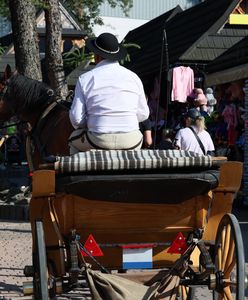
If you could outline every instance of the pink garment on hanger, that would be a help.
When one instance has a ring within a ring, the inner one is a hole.
[[[171,101],[176,101],[184,103],[187,101],[187,96],[189,96],[194,88],[194,74],[193,70],[189,67],[179,66],[181,67],[175,67],[173,70],[172,88]]]

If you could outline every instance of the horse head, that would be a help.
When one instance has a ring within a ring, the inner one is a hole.
[[[55,98],[53,91],[50,87],[43,82],[26,77],[17,73],[11,74],[8,69],[6,72],[5,78],[0,82],[0,120],[5,121],[9,120],[13,116],[17,116],[18,120],[28,125],[29,136],[32,140],[33,146],[30,148],[34,149],[32,155],[34,158],[34,166],[37,166],[47,154],[58,155],[69,155],[68,138],[73,129],[69,119],[69,112],[68,108]]]
[[[42,82],[22,75],[17,72],[11,73],[9,67],[5,72],[4,76],[0,82],[0,120],[5,121],[9,120],[13,116],[15,116],[21,121],[27,122],[34,126],[45,107],[49,105],[54,99],[54,92],[49,86]]]

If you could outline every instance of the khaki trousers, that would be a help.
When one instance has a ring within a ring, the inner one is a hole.
[[[83,129],[76,129],[75,132],[74,130],[69,138],[70,153],[71,155],[82,151],[86,151],[92,149],[115,150],[140,149],[142,145],[143,141],[143,137],[142,133],[138,130],[126,133],[106,133],[102,134],[102,133],[87,132]]]

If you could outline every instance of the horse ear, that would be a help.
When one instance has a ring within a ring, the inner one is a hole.
[[[8,63],[5,69],[4,76],[4,80],[6,81],[12,76],[12,72],[11,67]]]

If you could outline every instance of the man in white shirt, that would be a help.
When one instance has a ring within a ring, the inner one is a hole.
[[[210,155],[214,155],[215,148],[211,137],[209,133],[205,129],[205,119],[197,109],[193,108],[186,113],[185,118],[186,127],[182,129],[178,130],[178,131],[175,137],[174,144],[175,148],[183,150],[190,151],[200,154],[205,155],[209,154]]]
[[[70,154],[91,149],[138,149],[142,146],[143,136],[139,129],[139,123],[147,119],[149,115],[149,111],[142,83],[139,77],[133,72],[122,66],[117,62],[126,56],[126,51],[124,47],[119,44],[115,36],[109,33],[104,33],[95,39],[89,39],[86,45],[88,49],[94,52],[96,65],[94,69],[80,76],[77,82],[73,102],[70,111],[70,119],[75,130],[69,138]]]

